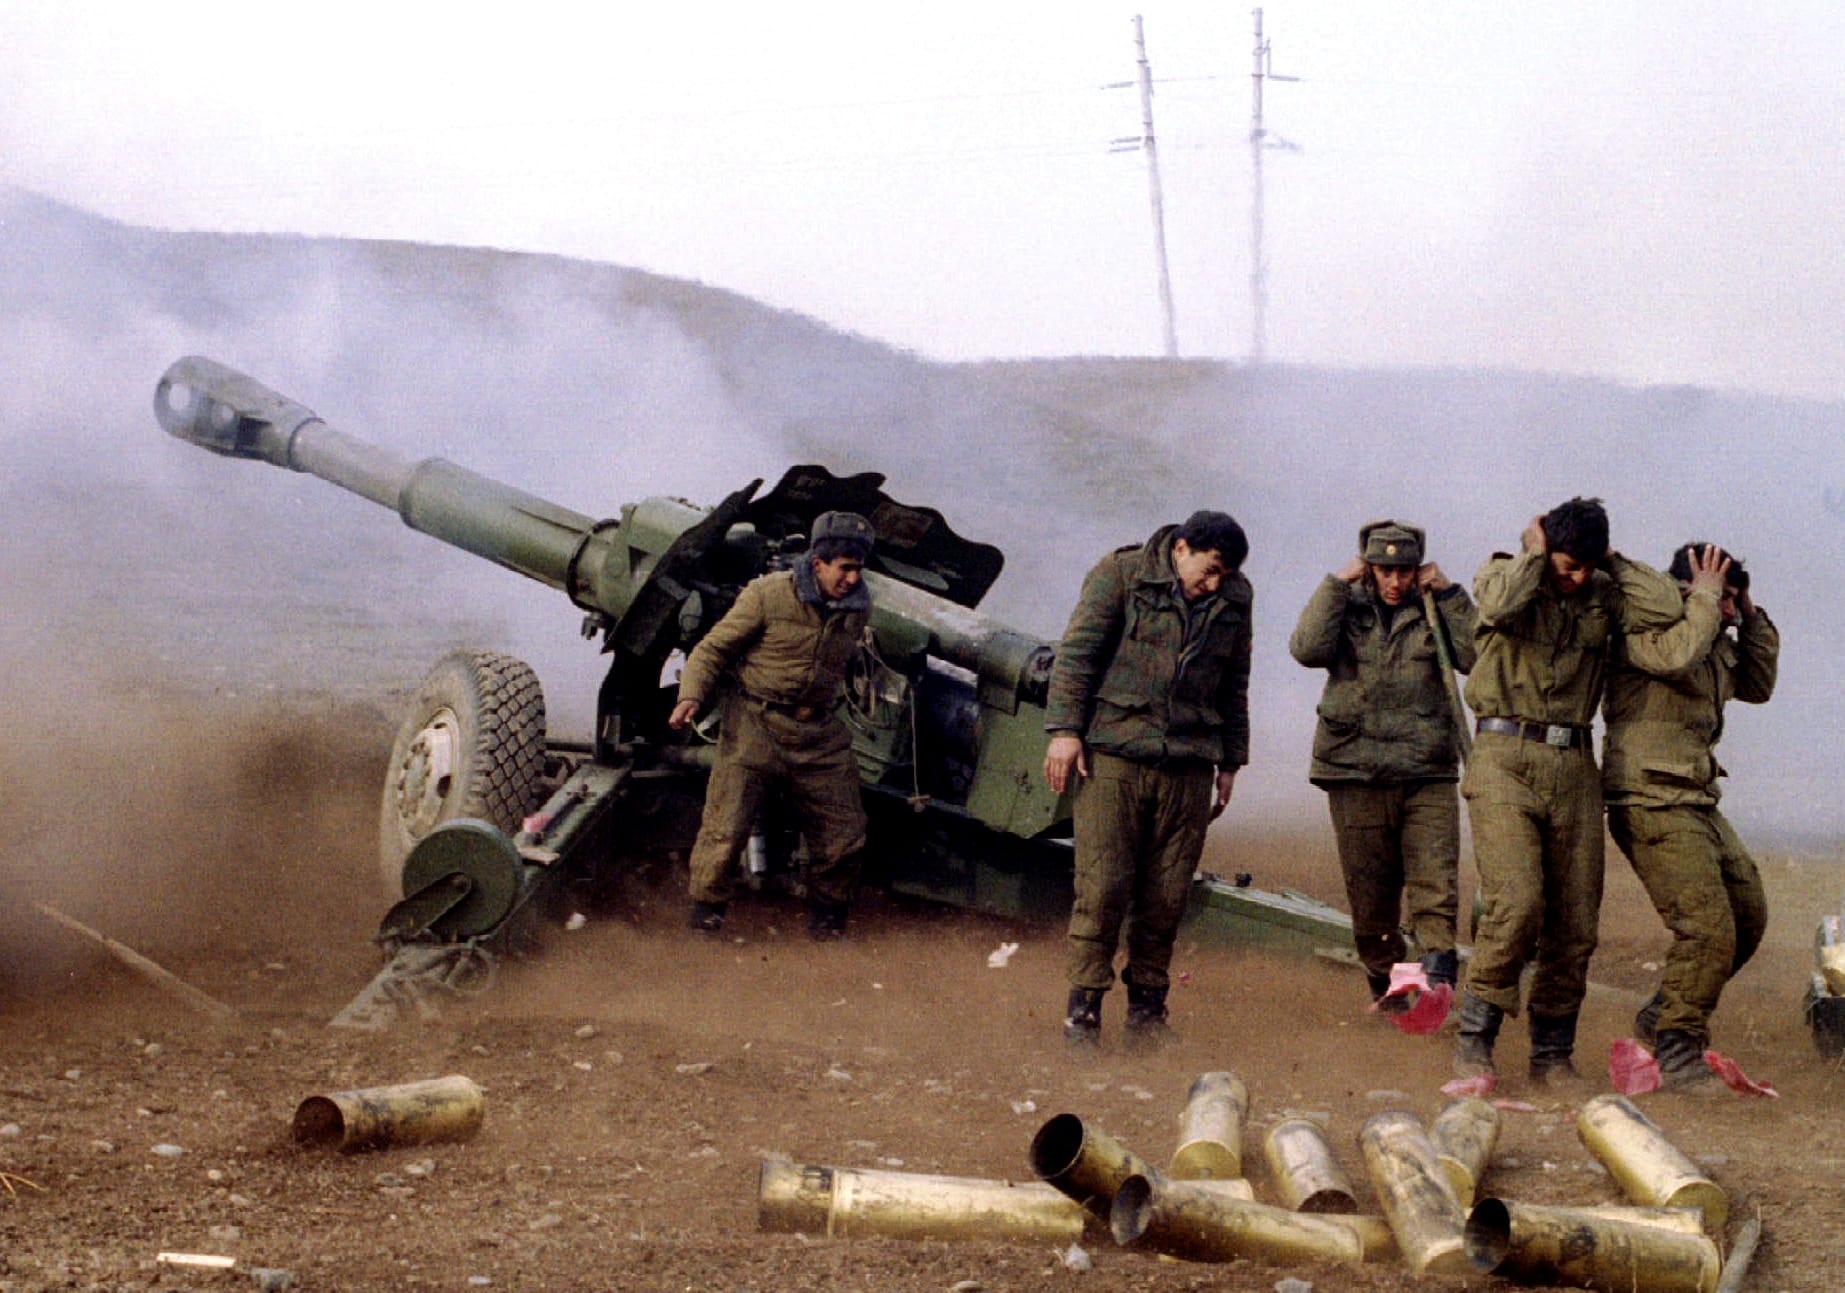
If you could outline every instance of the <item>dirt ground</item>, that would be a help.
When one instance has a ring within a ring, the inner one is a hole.
[[[1177,1109],[1199,1072],[1233,1070],[1252,1096],[1247,1157],[1259,1196],[1271,1198],[1256,1149],[1264,1127],[1286,1114],[1318,1114],[1371,1209],[1355,1135],[1368,1115],[1395,1106],[1432,1118],[1450,1069],[1448,1039],[1406,1037],[1365,1013],[1355,970],[1230,946],[1180,945],[1172,1007],[1181,1042],[1153,1058],[1118,1052],[1119,993],[1109,998],[1104,1053],[1078,1063],[1060,1047],[1060,931],[869,898],[845,944],[814,946],[790,906],[741,903],[724,942],[686,934],[677,897],[662,893],[620,918],[552,934],[544,957],[510,967],[492,992],[381,1037],[328,1029],[325,1022],[377,968],[368,936],[380,912],[373,851],[376,791],[393,723],[386,703],[272,689],[244,694],[165,678],[157,665],[99,679],[66,662],[62,677],[14,671],[0,819],[8,845],[0,888],[0,1290],[251,1287],[251,1268],[286,1269],[299,1289],[898,1290],[1269,1290],[1289,1274],[1319,1289],[1511,1288],[1490,1277],[1415,1280],[1402,1269],[1168,1263],[1086,1238],[1089,1270],[1074,1269],[1052,1246],[830,1239],[758,1231],[756,1177],[763,1159],[1021,1179],[1033,1133],[1054,1113],[1075,1112],[1159,1164],[1172,1152]],[[1783,1092],[1780,1101],[1646,1096],[1643,1107],[1766,1231],[1748,1288],[1791,1291],[1837,1287],[1845,1078],[1816,1054],[1798,1014],[1816,917],[1836,908],[1845,873],[1832,860],[1763,856],[1774,913],[1767,944],[1723,1002],[1716,1044]],[[291,1145],[288,1121],[309,1094],[463,1073],[487,1089],[486,1123],[473,1141],[345,1156]],[[1618,1191],[1576,1140],[1573,1108],[1506,1080],[1500,1094],[1538,1106],[1507,1115],[1485,1189],[1506,1198],[1559,1203],[1615,1202]],[[1580,1054],[1592,1073],[1625,1027],[1664,943],[1643,894],[1611,850],[1609,895]],[[1211,842],[1209,867],[1338,898],[1324,825],[1240,820],[1235,811]],[[36,913],[47,901],[141,950],[238,1011],[224,1023],[191,1011]],[[214,1273],[155,1265],[164,1250],[234,1256],[238,1270]],[[1514,1025],[1500,1048],[1508,1070],[1522,1071],[1524,1033]],[[987,954],[1006,941],[1020,946],[1005,968],[988,968]]]

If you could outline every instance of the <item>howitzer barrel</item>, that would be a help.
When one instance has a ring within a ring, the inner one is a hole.
[[[178,438],[223,456],[253,459],[316,476],[397,512],[409,527],[570,594],[580,605],[601,610],[585,585],[603,563],[586,550],[598,542],[598,523],[591,518],[437,458],[414,462],[336,430],[312,411],[222,364],[197,356],[180,359],[162,376],[155,395],[155,412],[163,428]]]

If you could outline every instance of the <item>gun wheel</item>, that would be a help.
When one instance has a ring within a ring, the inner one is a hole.
[[[526,663],[504,654],[462,650],[444,656],[421,682],[394,742],[383,791],[380,828],[380,873],[388,897],[403,897],[402,867],[413,846],[438,824],[456,818],[476,818],[490,823],[511,838],[532,808],[545,757],[545,707],[539,679]]]

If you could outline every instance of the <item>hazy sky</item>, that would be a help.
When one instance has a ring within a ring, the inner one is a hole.
[[[1181,354],[1238,358],[1250,353],[1251,9],[1193,0],[885,3],[520,5],[100,3],[0,0],[0,179],[115,217],[161,227],[292,231],[488,245],[591,257],[725,286],[938,358],[1162,352],[1145,156],[1109,152],[1110,141],[1141,133],[1134,78],[1133,14],[1145,19]],[[1263,8],[1275,72],[1303,78],[1267,86],[1267,126],[1301,150],[1265,154],[1270,358],[1322,364],[1490,364],[1844,399],[1845,4],[1761,3],[1273,2]]]

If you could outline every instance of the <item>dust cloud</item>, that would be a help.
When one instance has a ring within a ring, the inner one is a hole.
[[[1580,378],[1476,370],[1316,370],[1097,358],[1031,362],[936,364],[722,290],[607,265],[452,247],[231,235],[150,233],[0,188],[0,671],[10,723],[7,857],[0,876],[16,909],[24,889],[120,916],[122,930],[161,926],[158,941],[251,937],[275,920],[257,881],[287,864],[315,879],[287,917],[316,927],[369,924],[374,775],[396,706],[429,662],[454,645],[499,649],[527,658],[543,678],[555,728],[579,734],[588,724],[601,665],[562,596],[419,536],[364,500],[260,464],[219,460],[161,435],[149,409],[154,381],[174,358],[211,355],[405,457],[441,456],[595,516],[652,493],[708,502],[791,463],[884,473],[897,499],[939,508],[962,534],[1001,545],[1008,567],[984,609],[1002,621],[1054,638],[1085,571],[1102,552],[1202,506],[1231,510],[1253,539],[1249,572],[1256,586],[1255,756],[1221,835],[1316,819],[1320,799],[1304,780],[1320,677],[1292,664],[1284,645],[1310,589],[1352,551],[1359,523],[1385,514],[1428,528],[1433,557],[1464,581],[1533,514],[1575,493],[1607,500],[1617,547],[1659,563],[1677,541],[1711,537],[1749,558],[1760,598],[1786,637],[1781,690],[1769,707],[1734,707],[1723,754],[1735,779],[1731,815],[1765,845],[1836,856],[1845,702],[1828,643],[1845,639],[1831,563],[1845,540],[1845,406],[1688,388],[1633,388]],[[336,718],[293,705],[300,697],[337,698]],[[243,934],[227,934],[238,901],[253,902]]]

